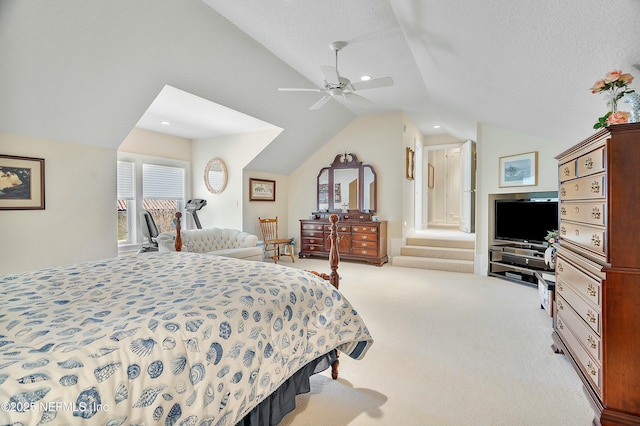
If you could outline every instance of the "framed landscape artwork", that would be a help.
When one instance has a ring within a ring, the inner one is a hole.
[[[270,180],[258,179],[250,178],[249,201],[275,201],[275,197],[276,183],[274,180]]]
[[[40,158],[36,158],[5,155],[0,154],[0,210],[30,210],[45,209],[44,159]]]
[[[521,154],[502,157],[499,158],[499,187],[528,186],[532,186],[537,185],[537,159],[538,151]]]

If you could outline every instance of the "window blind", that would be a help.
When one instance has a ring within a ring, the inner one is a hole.
[[[184,200],[185,176],[185,171],[183,168],[150,164],[143,164],[143,198],[148,199],[165,199]]]
[[[133,200],[135,197],[135,178],[134,180],[135,172],[135,162],[117,161],[117,198],[120,200]]]

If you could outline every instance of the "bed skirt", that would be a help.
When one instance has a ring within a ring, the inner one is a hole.
[[[273,426],[278,424],[287,414],[296,408],[295,396],[299,394],[310,392],[310,385],[309,378],[315,374],[321,372],[330,367],[332,363],[336,360],[335,351],[333,350],[328,353],[312,361],[296,372],[275,391],[244,417],[237,425],[240,426]]]

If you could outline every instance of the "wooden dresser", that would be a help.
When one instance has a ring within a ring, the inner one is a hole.
[[[577,371],[596,413],[594,425],[640,425],[640,123],[613,125],[555,157],[559,160],[559,246],[557,251],[555,316],[553,337],[555,349],[564,352]]]
[[[341,260],[360,260],[380,266],[388,261],[387,248],[387,221],[370,221],[370,215],[357,213],[355,214],[340,214],[341,218],[338,224],[338,249]],[[328,257],[330,246],[329,235],[330,223],[328,219],[319,214],[320,218],[316,219],[300,220],[301,249],[299,255],[301,257],[315,256]]]

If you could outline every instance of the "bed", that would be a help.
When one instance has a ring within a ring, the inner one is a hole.
[[[337,289],[336,217],[332,224],[331,273],[324,276],[280,265],[185,252],[144,254],[0,277],[0,424],[102,424],[106,425],[137,424],[199,425],[276,424],[295,407],[295,394],[308,390],[308,376],[333,364],[333,377],[337,377],[337,350],[355,359],[362,359],[374,341],[358,313]]]

